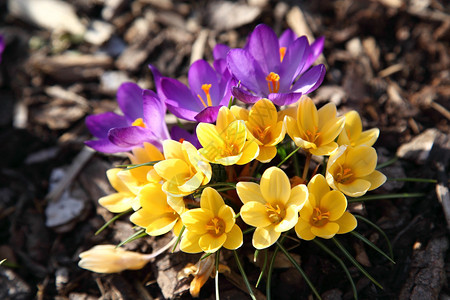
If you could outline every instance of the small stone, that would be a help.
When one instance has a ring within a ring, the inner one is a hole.
[[[97,20],[94,20],[86,32],[84,36],[85,41],[95,45],[101,45],[110,39],[114,31],[114,26],[106,22],[101,21]]]
[[[22,279],[15,273],[11,270],[6,268],[0,267],[0,299],[15,299],[17,300],[28,299],[32,298],[31,289],[23,279]]]
[[[127,81],[131,81],[131,80],[124,71],[107,71],[102,75],[100,79],[101,83],[100,88],[103,92],[110,94],[115,94],[121,84]]]
[[[414,138],[408,143],[402,145],[398,148],[397,152],[397,156],[400,158],[412,160],[421,165],[425,164],[429,157],[430,152],[437,137],[440,132],[436,129],[432,128],[426,130],[426,131]]]

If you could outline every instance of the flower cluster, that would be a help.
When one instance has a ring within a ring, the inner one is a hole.
[[[163,77],[155,67],[151,66],[157,92],[142,89],[134,83],[124,83],[117,92],[117,101],[123,115],[110,112],[88,117],[86,121],[87,127],[97,139],[86,142],[88,146],[105,153],[126,152],[131,163],[127,168],[113,168],[107,172],[108,179],[117,192],[99,199],[100,204],[113,213],[131,212],[130,221],[144,230],[148,235],[155,236],[172,232],[178,239],[181,252],[213,254],[223,249],[235,250],[243,245],[243,232],[253,232],[252,244],[255,249],[266,249],[279,241],[281,236],[294,232],[299,239],[308,241],[316,238],[331,239],[337,234],[344,234],[356,229],[357,220],[348,210],[348,197],[359,197],[383,184],[387,177],[376,170],[377,154],[373,146],[379,134],[379,129],[363,131],[360,117],[355,110],[339,117],[335,104],[329,103],[318,109],[312,100],[306,95],[319,87],[325,75],[324,65],[312,66],[322,51],[324,41],[321,37],[310,45],[306,37],[298,37],[289,29],[279,37],[266,25],[258,25],[250,35],[244,49],[230,49],[224,45],[216,45],[213,66],[201,59],[191,65],[188,75],[189,87],[172,78]],[[193,134],[176,126],[169,131],[164,120],[167,109],[177,117],[198,123]],[[312,156],[325,158],[326,166],[308,175]],[[81,255],[80,266],[98,272],[103,270],[87,262],[93,255],[86,252]],[[116,264],[112,270],[119,271],[118,265],[131,269],[142,267],[142,260],[136,259],[136,264],[126,263]],[[298,154],[304,154],[306,158],[303,171],[299,173]],[[246,105],[234,105],[236,98]],[[296,159],[288,160],[294,154]]]

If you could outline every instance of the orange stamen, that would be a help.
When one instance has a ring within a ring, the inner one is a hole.
[[[286,53],[286,47],[280,47],[279,51],[280,53],[280,61],[282,62]]]
[[[279,84],[280,76],[277,74],[273,72],[270,72],[270,73],[266,78],[268,85],[269,91],[272,93],[277,93],[279,90]]]
[[[180,138],[179,141],[181,143],[182,143],[186,140],[184,138]]]
[[[320,208],[319,207],[315,207],[313,210],[313,213],[311,217],[311,220],[314,226],[321,227],[327,224],[330,216],[330,212],[322,212]]]
[[[132,124],[132,126],[136,126],[144,128],[146,128],[146,124],[144,122],[142,118],[139,118],[135,120]]]
[[[205,102],[200,95],[197,95],[200,100],[204,106],[205,107],[212,106],[212,102],[209,90],[210,90],[211,86],[211,84],[203,84],[202,87],[201,87],[204,92],[206,96],[207,101],[205,104]]]

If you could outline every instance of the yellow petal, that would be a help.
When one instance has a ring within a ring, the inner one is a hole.
[[[280,237],[280,233],[274,230],[274,226],[271,225],[263,228],[260,227],[256,228],[255,233],[254,231],[252,242],[253,246],[257,249],[262,249],[267,248],[274,244],[278,239]]]
[[[291,191],[290,197],[286,205],[287,206],[295,205],[297,208],[297,210],[301,210],[308,198],[309,194],[308,188],[304,184],[300,184],[300,185],[295,186]]]
[[[225,130],[232,122],[236,120],[235,116],[233,114],[227,107],[223,106],[219,109],[219,111],[218,116],[216,121],[217,129],[217,130],[219,133]]]
[[[281,204],[285,205],[289,199],[291,190],[289,180],[286,174],[280,169],[276,167],[270,167],[263,173],[261,179],[260,184],[261,192],[265,200],[270,203],[274,205]]]
[[[213,213],[209,210],[201,208],[197,208],[195,209],[191,209],[186,212],[181,216],[183,224],[186,226],[187,230],[196,234],[204,234],[207,232],[206,228],[206,224],[214,217]]]
[[[171,140],[166,140],[164,141],[163,142],[163,149],[164,155],[166,159],[175,159],[173,158],[183,159],[184,155],[181,148],[181,143],[177,141]]]
[[[285,122],[278,122],[271,130],[270,132],[272,136],[272,141],[271,139],[270,143],[267,143],[266,146],[274,146],[278,144],[283,141],[286,133],[286,126]]]
[[[316,207],[315,202],[315,197],[314,195],[310,193],[308,199],[303,207],[299,212],[300,218],[306,222],[310,222],[313,213],[313,209]]]
[[[225,233],[227,233],[232,229],[235,224],[235,214],[233,210],[230,206],[226,205],[223,205],[220,209],[217,215],[218,217],[219,218],[223,220],[225,224],[225,230],[224,228]]]
[[[240,247],[243,243],[243,234],[240,228],[240,227],[235,224],[232,228],[227,234],[227,238],[224,244],[223,245],[225,248],[230,250],[234,250]]]
[[[133,194],[118,193],[114,193],[109,195],[102,197],[98,200],[99,204],[101,205],[109,211],[114,213],[118,213],[123,212],[131,208],[132,207],[132,203],[135,197]]]
[[[249,124],[251,128],[264,128],[268,126],[274,126],[277,122],[278,117],[277,115],[277,111],[274,105],[270,100],[266,99],[261,99],[254,104],[249,113],[248,120]]]
[[[214,162],[213,160],[212,162],[226,166],[228,166],[236,164],[239,162],[243,154],[244,153],[239,153],[238,155],[234,156],[230,156],[215,158]]]
[[[158,174],[159,175],[166,180],[169,180],[178,175],[184,174],[182,175],[187,178],[190,174],[190,170],[188,164],[184,161],[180,159],[175,158],[173,159],[169,159],[161,161],[154,165],[154,168]]]
[[[340,234],[344,234],[349,232],[355,229],[357,225],[357,221],[355,217],[350,213],[347,211],[346,211],[341,218],[335,221],[339,226],[339,231],[336,233]]]
[[[183,197],[179,197],[167,196],[167,202],[170,207],[180,215],[182,215],[186,210],[185,202],[184,201]]]
[[[199,245],[202,250],[207,253],[213,253],[220,249],[225,242],[227,238],[227,234],[223,234],[217,237],[210,234],[205,234],[200,237],[199,241]]]
[[[340,191],[348,196],[353,197],[359,197],[365,194],[369,189],[371,185],[372,184],[368,181],[363,179],[357,179],[349,183],[344,184],[338,183],[336,184],[339,191]]]
[[[182,223],[181,219],[178,219],[173,228],[173,232],[174,236],[179,236],[183,227],[183,223]]]
[[[298,124],[295,118],[294,118],[287,116],[286,117],[284,120],[288,135],[294,140],[294,137],[300,137],[300,133],[301,134],[298,128]]]
[[[338,117],[327,121],[320,130],[321,135],[320,138],[320,143],[321,145],[325,145],[335,140],[341,132],[343,130],[345,122],[345,118],[343,117]]]
[[[240,213],[241,217],[246,224],[256,227],[264,227],[268,226],[272,224],[271,220],[269,219],[266,207],[262,204],[258,202],[246,202],[241,208]]]
[[[333,237],[338,231],[339,230],[339,226],[338,224],[333,222],[330,222],[325,225],[321,227],[311,227],[311,233],[315,235],[322,238],[329,239]]]
[[[209,210],[213,215],[214,216],[218,216],[219,211],[225,204],[222,198],[218,192],[214,189],[210,187],[206,187],[203,191],[201,196],[200,205],[202,209]]]
[[[284,120],[286,116],[288,116],[294,119],[296,119],[297,115],[298,106],[290,106],[283,110],[279,111],[278,112],[278,121],[282,121]]]
[[[247,164],[248,163],[257,157],[259,153],[259,148],[258,144],[254,141],[246,141],[242,150],[242,155],[240,158],[236,163],[236,164],[241,165]]]
[[[245,204],[249,202],[254,201],[258,202],[262,204],[265,204],[266,202],[263,197],[260,190],[260,185],[256,183],[252,182],[239,182],[236,186],[236,190],[239,197],[241,201]]]
[[[159,150],[159,149],[152,144],[147,142],[144,142],[144,148],[146,152],[147,155],[146,155],[145,159],[149,159],[149,161],[153,161],[164,160],[164,156],[163,155]]]
[[[331,120],[334,120],[336,117],[336,112],[337,112],[335,104],[330,102],[325,105],[318,110],[318,121],[319,119],[318,127],[319,131],[323,131],[321,130],[323,129],[325,124]]]
[[[340,192],[338,191],[330,191],[321,199],[320,206],[321,211],[326,211],[330,212],[329,221],[334,221],[338,219],[342,216],[345,211],[347,207],[347,201],[346,197]]]
[[[338,148],[338,144],[334,142],[332,142],[330,143],[325,145],[321,145],[316,149],[309,149],[309,152],[314,155],[319,156],[325,156],[332,155]]]
[[[369,189],[369,191],[373,190],[385,183],[386,179],[387,179],[385,175],[378,171],[375,171],[370,174],[362,178],[365,180],[369,181],[371,185]]]
[[[143,212],[145,211],[141,209],[132,214],[130,217],[130,221],[136,225],[142,227],[142,228],[146,228],[155,218],[155,215],[151,215],[147,213]]]
[[[196,234],[187,230],[186,230],[180,243],[180,248],[183,252],[190,253],[197,253],[202,252],[202,250],[199,245],[199,240],[201,236],[200,234]]]
[[[347,135],[351,141],[354,141],[358,140],[362,132],[362,124],[361,119],[357,111],[352,110],[352,111],[347,112],[345,115],[345,131]]]
[[[299,219],[298,222],[295,227],[295,231],[298,237],[304,240],[311,240],[315,238],[315,236],[311,231],[311,226],[309,223],[309,222],[302,220],[304,219]]]
[[[375,143],[378,138],[380,132],[378,128],[374,128],[362,132],[359,138],[356,142],[357,144],[354,146],[360,145],[364,145],[371,146]]]
[[[355,177],[362,177],[371,174],[375,169],[377,162],[377,156],[376,151],[374,148],[363,145],[353,148],[349,149],[347,153],[346,159],[346,163],[349,168],[351,168],[353,173]]]
[[[313,206],[318,206],[320,205],[320,201],[325,195],[327,193],[331,190],[330,189],[323,175],[319,174],[317,174],[312,178],[308,184],[309,195],[314,194],[316,203],[313,204]]]
[[[277,150],[276,146],[270,146],[264,147],[266,146],[261,146],[259,149],[259,154],[256,159],[261,162],[263,163],[267,163],[271,161],[276,155],[277,154]]]
[[[352,143],[349,138],[346,132],[345,127],[344,128],[338,137],[337,142],[339,146],[346,145],[351,146],[352,144]]]
[[[120,178],[118,175],[119,172],[123,170],[123,169],[118,168],[114,168],[106,171],[106,174],[109,181],[111,185],[116,191],[124,193],[131,193],[131,192],[127,186]]]
[[[167,195],[164,193],[160,184],[150,183],[143,187],[138,195],[138,198],[142,207],[145,209],[150,211],[154,214],[159,214],[167,212],[171,210],[170,206],[167,203]]]
[[[157,236],[162,235],[170,231],[175,225],[178,219],[174,214],[166,214],[162,215],[157,218],[146,227],[146,233],[152,236]]]
[[[192,193],[202,185],[203,180],[205,176],[204,175],[202,172],[198,172],[195,174],[183,184],[178,187],[181,192],[188,194]]]
[[[295,206],[291,206],[286,209],[286,214],[284,218],[280,223],[276,224],[275,223],[274,230],[277,232],[284,232],[289,230],[293,228],[296,224],[298,222],[299,216],[297,208]]]
[[[242,120],[247,121],[248,119],[249,111],[243,107],[235,105],[234,105],[229,109],[237,120]]]
[[[309,130],[310,132],[314,132],[318,129],[319,121],[318,113],[317,109],[312,100],[308,97],[300,100],[298,109],[297,118],[298,126],[299,130],[305,132]]]
[[[206,157],[210,161],[214,161],[214,159],[221,151],[225,147],[225,143],[218,132],[216,128],[213,124],[201,123],[196,127],[197,138],[198,136],[199,141],[203,148],[201,154]]]

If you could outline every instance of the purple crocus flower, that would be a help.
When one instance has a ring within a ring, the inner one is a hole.
[[[231,97],[230,83],[230,76],[224,76],[215,70],[204,60],[198,60],[192,64],[189,70],[188,75],[189,89],[187,86],[175,79],[163,77],[161,79],[160,86],[165,98],[165,102],[169,111],[179,118],[191,121],[204,122],[210,123],[215,121],[220,107],[228,104]]]
[[[96,115],[86,117],[86,124],[89,130],[98,140],[85,141],[86,145],[100,152],[108,153],[112,153],[128,151],[137,146],[141,146],[144,142],[150,142],[162,150],[162,141],[170,138],[164,118],[166,112],[166,108],[164,104],[153,91],[148,90],[144,90],[134,83],[124,83],[119,88],[117,92],[117,100],[119,107],[124,115],[120,115],[113,112],[108,112]]]
[[[2,59],[2,54],[5,48],[5,44],[4,39],[2,35],[0,35],[0,63]]]
[[[244,49],[233,49],[228,52],[227,59],[228,68],[234,77],[240,81],[241,85],[232,89],[233,96],[246,103],[254,103],[262,98],[267,98],[277,105],[287,105],[298,101],[301,95],[310,93],[319,87],[325,77],[325,68],[323,64],[309,68],[323,50],[323,38],[318,39],[310,46],[305,36],[297,38],[291,30],[285,31],[279,40],[271,28],[260,23],[250,35],[247,43]]]

